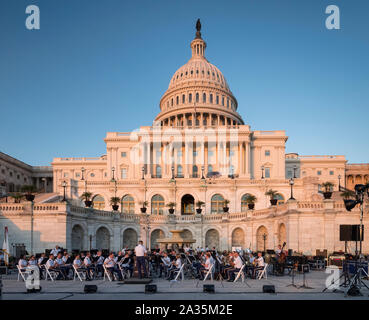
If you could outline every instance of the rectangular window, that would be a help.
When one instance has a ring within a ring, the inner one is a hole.
[[[321,171],[317,171],[317,175],[321,175],[323,173]]]
[[[64,178],[67,178],[68,177],[68,173],[65,172],[64,174]]]
[[[125,158],[126,156],[126,152],[121,152],[121,157]]]
[[[265,168],[265,178],[270,178],[270,168]]]
[[[289,170],[287,172],[287,177],[290,178],[292,177],[292,172],[293,171]]]
[[[334,171],[330,171],[329,173],[330,175],[334,175]]]
[[[265,156],[270,156],[270,150],[265,150]]]
[[[124,167],[121,171],[121,177],[122,179],[126,179],[127,177],[127,169],[125,168]]]
[[[77,172],[75,176],[78,178],[79,176],[80,178],[80,173]]]

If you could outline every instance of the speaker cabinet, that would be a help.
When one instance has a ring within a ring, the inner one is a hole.
[[[145,287],[145,293],[156,293],[157,291],[157,285],[151,284],[146,284]]]
[[[360,225],[340,225],[340,241],[360,241]],[[364,239],[364,226],[362,226],[362,242]]]
[[[97,291],[97,286],[95,285],[85,285],[84,288],[84,292],[87,293],[96,293]]]
[[[275,286],[273,285],[263,285],[263,293],[275,293]]]
[[[215,288],[213,284],[204,284],[203,287],[203,292],[208,293],[215,293]]]

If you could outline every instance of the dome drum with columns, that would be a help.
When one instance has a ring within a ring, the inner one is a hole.
[[[154,119],[164,126],[203,126],[236,125],[243,124],[243,120],[237,112],[237,101],[230,90],[225,78],[218,68],[207,61],[205,54],[206,44],[198,30],[196,37],[191,43],[192,57],[187,63],[176,71],[171,80],[168,89],[161,99],[160,104],[161,113]]]

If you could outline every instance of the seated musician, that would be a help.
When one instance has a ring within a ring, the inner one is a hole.
[[[163,270],[164,270],[164,275],[167,276],[168,274],[168,270],[170,269],[171,265],[171,261],[167,253],[165,251],[162,255],[161,262],[159,266],[159,278],[161,278]]]
[[[98,251],[94,260],[95,260],[96,274],[96,276],[100,273],[102,276],[104,273],[103,265],[105,260],[104,256],[102,256],[102,251]]]
[[[23,271],[25,271],[26,267],[28,266],[28,262],[25,259],[25,255],[21,255],[19,260],[18,263],[19,268]]]
[[[86,256],[83,261],[83,263],[86,269],[86,280],[90,281],[91,279],[92,281],[92,276],[95,272],[96,271],[95,267],[92,262],[91,257],[91,253],[89,252],[87,252]]]
[[[205,263],[202,264],[201,271],[201,276],[202,280],[204,278],[204,274],[208,274],[206,273],[210,270],[211,266],[215,264],[215,260],[214,259],[210,253],[209,251],[205,256],[206,258]],[[215,270],[211,271],[214,272],[214,271]]]
[[[122,275],[117,265],[116,264],[114,254],[112,251],[109,256],[105,259],[104,264],[107,270],[111,273],[113,282],[114,280],[114,273],[117,275],[119,280],[122,281]]]
[[[55,247],[55,248],[50,251],[50,255],[51,253],[55,258],[61,250],[57,244]]]
[[[124,271],[128,271],[130,275],[131,278],[133,274],[133,264],[131,262],[132,259],[131,258],[128,251],[127,251],[124,256],[122,260],[121,258],[121,267],[122,267]]]
[[[228,270],[232,269],[234,266],[234,261],[233,252],[228,252],[230,253],[226,253],[226,255],[224,259],[222,271],[222,277],[225,279],[227,279],[228,275]]]
[[[60,279],[62,276],[64,279],[64,275],[60,269],[60,268],[56,262],[54,260],[54,255],[50,253],[48,261],[46,263],[47,268],[50,270],[54,271],[58,273],[57,279]]]
[[[29,260],[28,262],[28,266],[36,266],[37,264],[37,263],[36,259],[34,255],[32,255]]]
[[[240,257],[238,252],[237,251],[233,253],[234,259],[234,267],[230,269],[227,271],[228,279],[227,281],[229,282],[233,282],[235,279],[235,273],[239,272],[243,265],[242,259]]]
[[[255,257],[255,267],[253,271],[253,278],[256,278],[256,274],[258,270],[263,270],[265,265],[264,259],[261,252],[258,252],[257,257],[256,259]]]
[[[175,272],[180,270],[182,263],[180,254],[177,254],[176,256],[176,260],[172,262],[173,268],[172,267],[169,271],[169,278],[168,276],[167,280],[173,280],[175,275]]]
[[[55,260],[56,265],[60,270],[63,275],[64,279],[67,279],[70,270],[70,266],[65,265],[63,258],[63,256],[61,252],[59,252]]]

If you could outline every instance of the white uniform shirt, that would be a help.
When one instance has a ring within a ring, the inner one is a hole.
[[[73,264],[77,266],[77,268],[81,267],[82,263],[80,259],[74,259]]]
[[[50,259],[46,262],[46,266],[49,267],[47,268],[54,267],[55,263],[54,264],[54,260]]]
[[[29,260],[28,263],[29,266],[35,266],[37,263],[37,261],[35,260]]]
[[[20,268],[24,268],[27,267],[28,264],[26,260],[24,259],[20,259],[18,263],[18,264]]]
[[[140,244],[135,247],[135,251],[136,257],[140,257],[144,256],[147,251],[146,250],[144,246]]]
[[[56,258],[55,261],[59,266],[64,265],[64,262],[62,258]]]
[[[108,258],[106,258],[104,262],[107,267],[109,268],[113,268],[115,266],[115,262],[113,257],[112,260],[109,256]]]
[[[243,264],[242,259],[238,256],[237,256],[234,261],[234,264],[235,268],[240,269],[242,268]]]
[[[38,260],[38,264],[41,264],[44,259],[44,257],[40,257]]]
[[[180,269],[182,265],[182,262],[180,258],[178,258],[175,263],[176,268]]]
[[[212,264],[211,259],[212,258],[207,258],[205,264],[205,269],[208,270],[209,270]]]
[[[91,265],[91,261],[89,257],[85,257],[84,262],[84,264],[86,267]]]
[[[67,256],[63,256],[62,259],[63,263],[65,264],[67,262],[68,258]]]
[[[57,255],[60,251],[60,249],[53,248],[55,249],[51,250],[50,254],[53,254],[51,255],[57,256]]]
[[[265,266],[264,259],[263,257],[260,257],[256,259],[258,267],[264,267]]]

